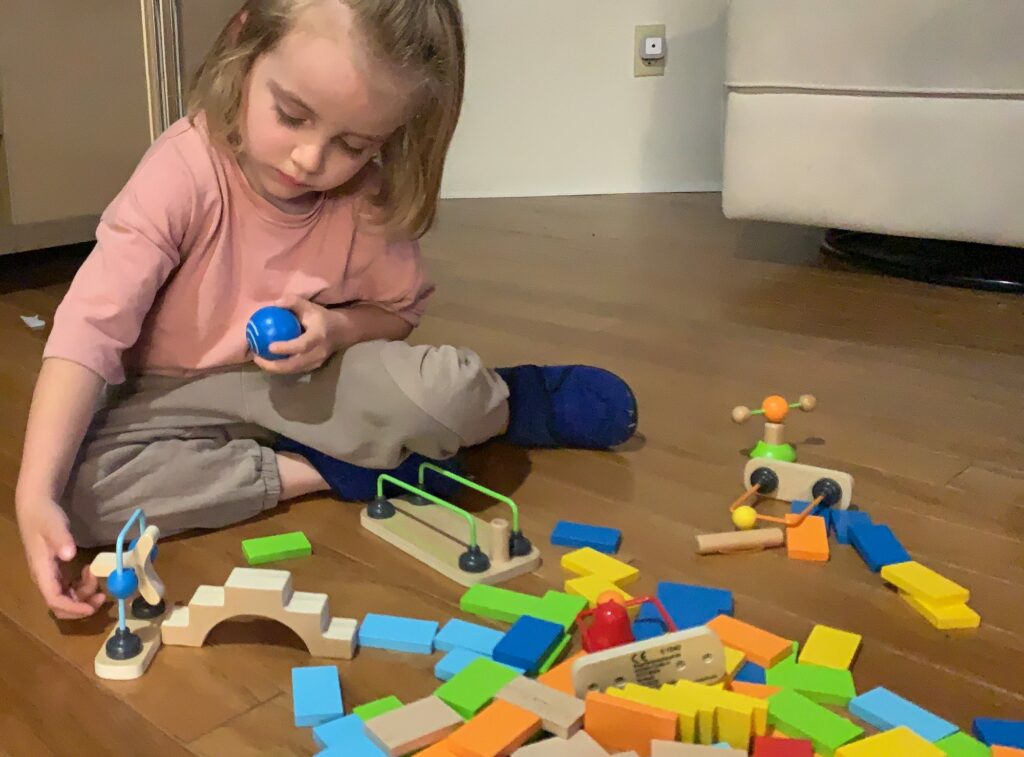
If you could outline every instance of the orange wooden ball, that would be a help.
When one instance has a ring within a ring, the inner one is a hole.
[[[614,602],[620,604],[624,603],[624,598],[621,592],[613,590],[607,590],[600,594],[597,599],[597,604],[602,604],[608,602]]]
[[[777,395],[773,395],[765,398],[762,404],[762,410],[767,421],[774,423],[781,423],[785,418],[789,411],[789,407],[788,403],[784,397]]]

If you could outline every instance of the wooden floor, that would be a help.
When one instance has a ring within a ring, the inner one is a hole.
[[[1022,718],[1024,706],[1024,299],[938,288],[827,267],[819,257],[814,230],[723,220],[717,194],[449,201],[424,245],[440,289],[416,340],[471,345],[491,364],[585,362],[602,364],[626,376],[639,395],[641,440],[619,453],[560,451],[526,452],[494,444],[474,451],[469,462],[478,480],[512,496],[522,506],[526,531],[542,547],[547,561],[538,573],[509,584],[532,593],[561,585],[557,552],[545,542],[554,521],[565,517],[620,527],[643,575],[636,593],[652,589],[659,579],[728,587],[736,596],[736,616],[802,642],[814,622],[862,633],[865,641],[854,671],[858,692],[882,684],[967,728],[975,715]],[[16,755],[93,755],[117,749],[139,754],[312,754],[310,734],[291,724],[290,668],[311,661],[291,632],[259,622],[224,624],[203,649],[164,648],[145,678],[130,683],[103,683],[92,675],[92,659],[114,614],[61,626],[45,613],[21,558],[12,502],[25,416],[45,334],[26,329],[17,316],[39,314],[49,322],[73,268],[74,258],[49,256],[0,259],[0,548],[8,557],[0,599],[0,751]],[[789,561],[783,553],[697,558],[694,534],[728,529],[727,504],[741,492],[742,451],[760,437],[759,424],[733,425],[729,410],[773,393],[818,395],[818,410],[790,417],[789,436],[801,444],[801,460],[849,471],[856,478],[855,503],[900,536],[913,557],[968,587],[983,626],[966,634],[940,633],[907,608],[849,548],[836,546],[827,565]],[[445,620],[456,614],[459,589],[360,530],[357,506],[319,498],[283,507],[274,517],[162,545],[158,564],[172,600],[186,601],[199,583],[220,584],[242,561],[240,539],[302,529],[315,545],[312,558],[290,563],[298,590],[328,592],[334,614],[358,617],[370,611]],[[394,692],[406,701],[433,691],[432,658],[367,650],[340,667],[348,707]]]

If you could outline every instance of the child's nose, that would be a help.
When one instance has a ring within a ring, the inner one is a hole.
[[[312,176],[321,172],[325,151],[324,146],[318,143],[307,143],[296,147],[292,154],[292,158],[297,167],[306,174]]]

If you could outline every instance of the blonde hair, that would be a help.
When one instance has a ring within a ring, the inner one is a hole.
[[[462,106],[465,74],[465,45],[459,0],[249,0],[224,28],[195,75],[189,94],[188,113],[190,120],[203,111],[212,140],[236,155],[241,148],[240,115],[244,82],[256,59],[276,46],[295,27],[305,10],[325,2],[344,2],[352,11],[366,54],[419,84],[417,98],[405,124],[392,133],[380,150],[378,160],[380,181],[365,199],[373,221],[387,228],[393,235],[416,239],[430,228],[435,218],[444,162]]]

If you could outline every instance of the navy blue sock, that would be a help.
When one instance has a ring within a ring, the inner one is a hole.
[[[636,429],[638,413],[635,396],[624,380],[607,370],[583,365],[559,366],[522,365],[495,369],[508,386],[510,415],[508,429],[503,438],[511,443],[527,447],[570,447],[596,449],[607,449],[622,443],[631,437]]]
[[[378,476],[384,472],[413,486],[417,485],[419,465],[424,462],[430,462],[458,475],[464,475],[461,462],[457,457],[444,460],[431,460],[415,452],[394,469],[376,469],[359,466],[334,458],[286,437],[279,436],[274,448],[276,451],[296,453],[307,459],[324,479],[339,498],[351,501],[369,501],[376,497]],[[429,471],[424,480],[424,490],[443,499],[449,499],[461,486],[450,478]],[[393,497],[408,493],[403,489],[386,481],[383,490],[384,496]]]

